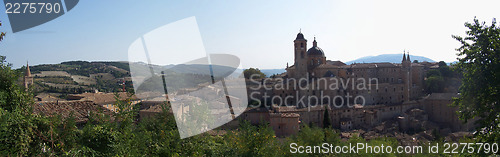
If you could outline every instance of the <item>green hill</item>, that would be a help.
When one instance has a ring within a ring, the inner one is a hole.
[[[123,90],[123,85],[124,81],[126,90],[130,90],[133,89],[132,83],[130,79],[130,75],[128,62],[99,62],[77,61],[69,61],[67,62],[63,62],[59,64],[46,64],[30,66],[30,70],[34,78],[34,82],[33,89],[35,93],[40,93],[44,92],[49,93],[54,93],[71,94],[95,91],[96,90],[106,92],[117,92]],[[26,67],[23,67],[17,70],[25,72]]]

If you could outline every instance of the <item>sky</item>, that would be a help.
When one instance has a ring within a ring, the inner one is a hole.
[[[243,68],[255,67],[262,69],[272,69],[285,68],[287,63],[293,64],[293,41],[300,29],[308,41],[308,47],[312,46],[313,39],[315,36],[319,46],[323,49],[328,60],[339,60],[345,62],[366,56],[400,53],[407,49],[412,55],[424,56],[437,61],[451,62],[456,60],[456,49],[460,46],[459,42],[453,39],[452,35],[465,36],[464,22],[471,22],[475,17],[491,25],[492,18],[500,18],[499,0],[458,1],[446,1],[424,0],[414,1],[392,0],[363,1],[359,0],[332,1],[328,0],[323,1],[275,0],[271,1],[259,0],[224,1],[168,1],[152,0],[148,1],[126,0],[81,0],[75,8],[58,18],[36,27],[13,34],[4,7],[0,7],[1,30],[8,34],[0,44],[0,55],[7,56],[7,60],[16,68],[23,66],[28,60],[30,65],[51,64],[75,60],[98,61],[128,61],[127,53],[131,44],[146,33],[165,25],[195,16],[206,53],[225,53],[239,56]],[[190,55],[180,53],[177,55]]]

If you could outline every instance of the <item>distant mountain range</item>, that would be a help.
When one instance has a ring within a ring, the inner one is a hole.
[[[268,77],[274,74],[280,74],[286,72],[286,70],[284,69],[261,69],[262,74],[263,73]]]
[[[349,65],[349,64],[356,63],[369,63],[384,62],[397,63],[401,63],[402,59],[402,54],[380,54],[382,55],[373,56],[369,56],[358,58],[358,59],[346,62],[345,63]],[[426,61],[429,62],[435,62],[435,61],[426,57],[410,55],[410,58],[412,61],[417,60],[420,62]]]

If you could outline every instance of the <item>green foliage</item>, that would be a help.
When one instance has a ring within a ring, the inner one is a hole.
[[[457,92],[452,90],[452,89],[457,88],[460,84],[460,82],[458,78],[458,74],[451,69],[444,61],[441,61],[438,63],[439,67],[438,69],[434,69],[427,71],[426,75],[425,86],[427,93],[432,93],[451,92]]]
[[[5,32],[0,32],[0,40],[1,42],[6,34]],[[0,22],[0,26],[2,26],[1,21]]]
[[[107,65],[114,66],[118,68],[123,69],[127,71],[130,71],[129,63],[127,62],[93,62],[95,63],[99,63]]]
[[[6,57],[4,56],[0,56],[0,144],[0,154],[4,155],[9,154],[15,154],[21,156],[27,155],[34,150],[33,149],[39,147],[33,143],[37,139],[33,138],[35,133],[33,128],[34,126],[29,104],[33,102],[31,95],[24,90],[28,90],[21,87],[16,83],[17,79],[21,76],[19,73],[12,70],[9,64],[5,61]]]
[[[276,138],[273,129],[266,124],[263,124],[259,126],[252,126],[249,122],[243,121],[238,131],[230,131],[224,138],[224,144],[228,149],[224,151],[221,155],[225,156],[239,154],[238,156],[278,156],[283,155],[283,149],[278,141],[274,138]]]
[[[78,83],[74,81],[73,80],[71,77],[63,76],[45,76],[47,77],[43,77],[43,82],[59,84],[70,84],[77,85]],[[38,77],[37,79],[36,77],[34,81],[38,81]]]
[[[47,76],[43,77],[35,76],[34,83],[34,92],[36,93],[47,92],[52,93],[75,94],[79,94],[85,92],[90,92],[94,89],[104,92],[119,92],[123,91],[123,80],[117,78],[130,77],[130,75],[128,63],[116,62],[98,62],[76,61],[71,61],[67,62],[63,62],[60,64],[53,64],[30,66],[31,73],[39,73],[43,71],[64,71],[72,75],[78,75],[90,77],[91,74],[106,73],[111,74],[112,77],[108,78],[101,75],[96,75],[91,79],[95,79],[95,84],[87,85],[89,84],[79,84],[74,82],[72,78],[65,76]],[[125,81],[125,91],[133,91],[132,81]],[[20,72],[24,72],[26,68],[24,67],[15,70]],[[55,86],[44,84],[47,83],[53,83],[61,86]],[[75,84],[81,87],[74,87]],[[65,86],[70,85],[72,86]]]
[[[293,140],[291,141],[295,141],[300,145],[321,145],[324,141],[325,136],[323,130],[323,129],[316,127],[310,127],[307,125],[303,125],[302,124],[301,129],[297,135],[292,137]]]
[[[331,122],[329,114],[327,107],[325,107],[324,118],[323,122],[323,126],[324,128],[328,128],[331,127]]]
[[[429,70],[426,75],[427,77],[438,76],[442,76],[441,72],[440,71],[436,69],[431,69],[433,70]]]
[[[446,62],[442,61],[439,61],[438,63],[439,67],[443,67],[447,66]]]
[[[258,68],[248,68],[250,69],[245,69],[243,72],[245,78],[248,79],[253,78],[251,79],[256,79],[265,78],[266,76],[265,74],[261,72]]]
[[[24,106],[29,102],[30,95],[28,93],[24,92],[25,89],[19,86],[17,83],[18,78],[20,78],[21,74],[16,72],[11,69],[11,65],[5,61],[6,57],[4,56],[0,56],[0,107],[3,109],[10,111],[14,110],[16,108]]]
[[[481,118],[477,121],[479,125],[477,134],[484,142],[496,142],[500,141],[500,57],[500,27],[497,26],[494,18],[490,27],[474,17],[474,23],[464,23],[468,30],[466,31],[467,37],[452,36],[461,43],[461,47],[457,49],[459,58],[459,61],[456,65],[456,70],[463,74],[463,83],[460,89],[460,97],[455,99],[454,104],[460,108],[460,118],[466,121],[476,118]]]
[[[428,93],[439,93],[443,92],[444,84],[445,83],[443,77],[441,76],[431,76],[427,78],[426,83],[426,88]]]

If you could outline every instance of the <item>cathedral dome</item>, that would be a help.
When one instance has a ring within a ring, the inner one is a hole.
[[[324,56],[324,53],[322,49],[316,46],[313,46],[315,47],[311,47],[307,52],[307,55],[315,55]]]

